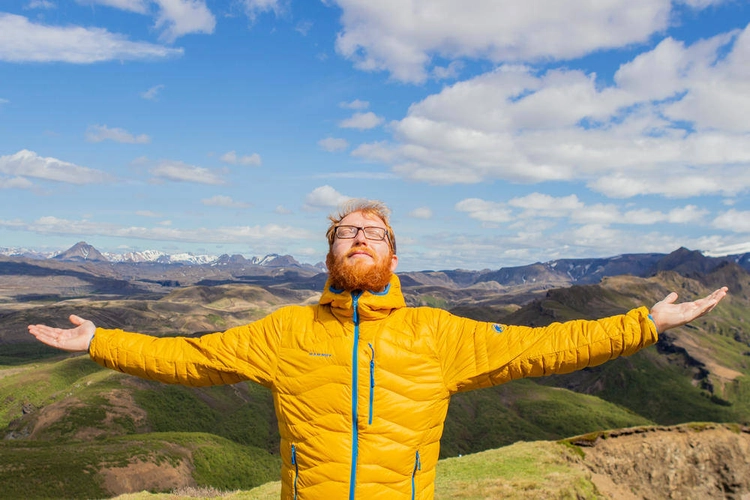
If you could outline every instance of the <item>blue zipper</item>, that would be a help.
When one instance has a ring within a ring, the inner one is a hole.
[[[291,445],[291,463],[295,468],[295,474],[293,484],[293,496],[294,500],[298,499],[297,498],[298,492],[297,487],[297,483],[299,472],[299,467],[297,461],[296,453],[296,449],[295,445]]]
[[[373,420],[373,407],[374,395],[375,379],[374,377],[375,363],[374,359],[375,355],[374,348],[372,343],[367,343],[371,351],[370,370],[370,387],[369,408],[369,412],[368,425],[371,425]]]
[[[356,471],[358,456],[358,415],[357,411],[358,393],[358,353],[359,331],[358,302],[361,292],[356,294],[352,293],[353,303],[354,341],[353,341],[352,364],[352,454],[350,476],[350,492],[349,496],[350,500],[355,500]]]
[[[414,467],[412,475],[412,492],[411,499],[414,500],[416,493],[416,486],[415,482],[417,471],[421,469],[421,463],[419,451],[417,451],[415,461]]]

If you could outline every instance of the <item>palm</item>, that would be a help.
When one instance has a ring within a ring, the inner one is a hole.
[[[51,327],[44,325],[29,325],[28,329],[30,334],[36,337],[39,341],[56,348],[68,351],[77,352],[88,350],[89,344],[94,335],[96,328],[93,322],[84,319],[72,314],[69,319],[77,327],[69,329],[63,329]]]
[[[657,328],[660,333],[672,328],[684,325],[704,315],[713,309],[724,297],[728,290],[726,286],[715,291],[711,294],[701,299],[691,302],[687,302],[679,304],[674,303],[678,297],[677,293],[671,292],[666,298],[654,305],[651,311],[651,315]]]

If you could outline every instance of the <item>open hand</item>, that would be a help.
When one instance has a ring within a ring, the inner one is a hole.
[[[93,322],[72,314],[69,318],[70,322],[77,326],[75,328],[67,329],[54,328],[44,325],[28,325],[29,333],[45,344],[62,350],[74,352],[87,351],[92,338],[93,338],[96,328]]]
[[[692,302],[674,304],[678,297],[677,293],[673,292],[652,307],[651,311],[651,315],[656,325],[657,332],[661,333],[671,328],[681,326],[690,322],[697,318],[702,316],[709,312],[722,300],[727,293],[728,287],[722,287],[705,297]]]

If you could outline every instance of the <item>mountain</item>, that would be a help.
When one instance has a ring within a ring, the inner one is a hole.
[[[225,256],[223,265],[45,261],[0,258],[0,436],[0,483],[5,488],[36,488],[24,496],[98,498],[113,494],[101,485],[128,484],[137,489],[170,489],[176,485],[136,482],[136,478],[166,478],[172,465],[186,478],[204,478],[197,484],[225,489],[247,488],[268,480],[243,474],[243,470],[278,471],[278,437],[271,393],[261,386],[250,384],[201,388],[161,385],[100,368],[85,356],[61,354],[31,341],[25,325],[40,322],[63,327],[69,314],[78,313],[99,325],[158,335],[198,335],[250,322],[283,305],[315,302],[327,275],[297,267],[270,267],[239,256]],[[692,422],[750,422],[750,275],[736,258],[710,258],[683,248],[669,254],[626,255],[607,259],[574,259],[499,271],[428,271],[401,275],[408,304],[441,307],[455,314],[507,324],[545,325],[555,321],[606,316],[656,302],[675,289],[683,301],[697,298],[725,283],[731,290],[727,298],[711,313],[688,326],[661,334],[659,344],[635,354],[571,374],[519,381],[453,396],[443,434],[441,456],[460,460],[474,453],[520,441],[550,440],[612,428]],[[657,441],[658,449],[675,450],[707,471],[716,464],[712,454],[721,452],[676,431],[673,441]],[[643,460],[642,443],[636,443],[631,451],[625,447],[609,455]],[[647,470],[662,473],[658,460],[650,460]],[[726,475],[726,486],[745,491]],[[484,278],[492,273],[505,284]],[[629,273],[608,276],[615,268]],[[594,457],[595,452],[585,447],[583,455]],[[580,283],[603,275],[596,283]],[[211,280],[215,286],[195,285]],[[661,458],[679,459],[675,453]]]
[[[320,264],[312,265],[300,263],[290,255],[271,254],[261,257],[253,257],[248,259],[239,254],[232,255],[224,254],[218,257],[211,255],[197,255],[190,253],[184,253],[169,254],[155,250],[136,251],[119,254],[99,252],[96,248],[82,240],[66,251],[60,252],[51,257],[58,261],[69,262],[108,262],[122,264],[135,264],[148,263],[203,266],[205,265],[234,267],[239,266],[257,266],[271,268],[301,268],[318,272],[325,271],[325,267]],[[43,259],[50,257],[48,254],[36,253],[32,251],[23,249],[0,249],[0,255],[12,257]]]
[[[82,261],[108,262],[108,259],[101,253],[97,249],[83,241],[77,243],[69,249],[54,256],[53,259],[63,261],[79,262]]]

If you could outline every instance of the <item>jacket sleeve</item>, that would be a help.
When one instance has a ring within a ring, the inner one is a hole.
[[[630,355],[658,340],[656,328],[647,308],[641,307],[624,314],[593,321],[577,320],[536,328],[479,322],[444,313],[439,321],[436,346],[443,368],[446,386],[451,393],[495,385],[521,378],[567,373],[603,363],[622,355]]]
[[[253,381],[269,387],[273,384],[277,365],[277,353],[283,328],[284,308],[250,324],[233,328],[223,332],[209,334],[196,338],[179,337],[161,338],[135,333],[98,328],[89,348],[89,353],[92,359],[105,367],[140,377],[168,383],[196,386],[231,384],[247,380]]]

